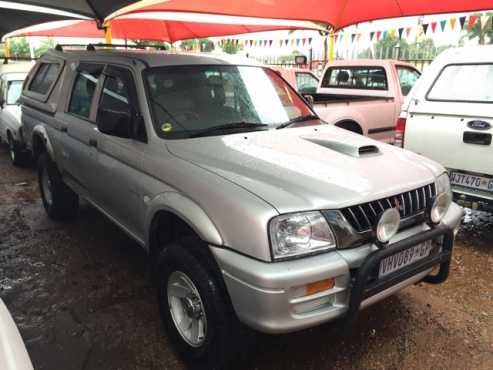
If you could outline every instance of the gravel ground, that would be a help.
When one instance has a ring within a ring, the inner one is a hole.
[[[47,219],[39,199],[35,170],[15,168],[9,165],[6,149],[0,146],[0,297],[5,301],[20,329],[36,370],[63,370],[80,369],[113,370],[148,369],[184,369],[182,362],[176,357],[161,327],[153,288],[149,283],[145,252],[94,209],[84,204],[76,223],[56,224]],[[483,213],[468,212],[455,248],[451,276],[446,283],[438,286],[422,285],[414,286],[364,311],[352,336],[343,339],[334,325],[326,325],[302,332],[283,336],[254,335],[250,343],[248,369],[469,369],[493,369],[493,217]]]

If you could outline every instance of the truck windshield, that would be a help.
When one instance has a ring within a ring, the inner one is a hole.
[[[144,79],[147,85],[149,101],[156,130],[159,136],[168,139],[173,139],[212,135],[221,135],[243,131],[264,130],[300,117],[313,115],[310,108],[278,74],[268,68],[245,66],[215,65],[190,65],[188,66],[156,67],[145,70]]]

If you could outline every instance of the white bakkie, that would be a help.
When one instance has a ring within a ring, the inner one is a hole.
[[[396,144],[437,161],[448,169],[455,198],[460,204],[472,208],[493,211],[493,148],[492,144],[493,126],[493,46],[477,46],[473,47],[450,49],[442,53],[423,74],[419,81],[411,91],[405,103],[396,128]]]

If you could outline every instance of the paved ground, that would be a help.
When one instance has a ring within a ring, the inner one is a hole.
[[[36,370],[77,370],[184,369],[183,365],[173,352],[161,328],[153,288],[148,284],[145,254],[137,245],[91,207],[84,206],[76,222],[69,224],[54,224],[47,219],[40,203],[34,169],[17,169],[9,165],[5,148],[0,147],[0,296],[10,309],[26,342]],[[283,336],[254,335],[248,369],[434,369],[493,369],[493,218],[481,213],[469,214],[460,233],[454,256],[451,277],[445,285],[435,286],[423,285],[412,287],[363,312],[353,337],[343,340],[333,325],[326,325],[309,331]]]

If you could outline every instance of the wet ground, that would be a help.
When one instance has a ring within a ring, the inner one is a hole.
[[[80,370],[185,369],[173,351],[161,327],[153,288],[149,283],[145,252],[94,209],[84,204],[77,221],[67,224],[52,223],[46,216],[39,199],[34,169],[16,169],[9,164],[6,149],[0,146],[0,296],[6,303],[19,327],[36,370]],[[493,369],[493,217],[477,212],[469,212],[458,236],[450,279],[440,286],[421,285],[412,287],[364,311],[351,338],[342,338],[334,325],[326,325],[299,333],[282,336],[254,335],[247,368],[252,369],[483,369]]]

